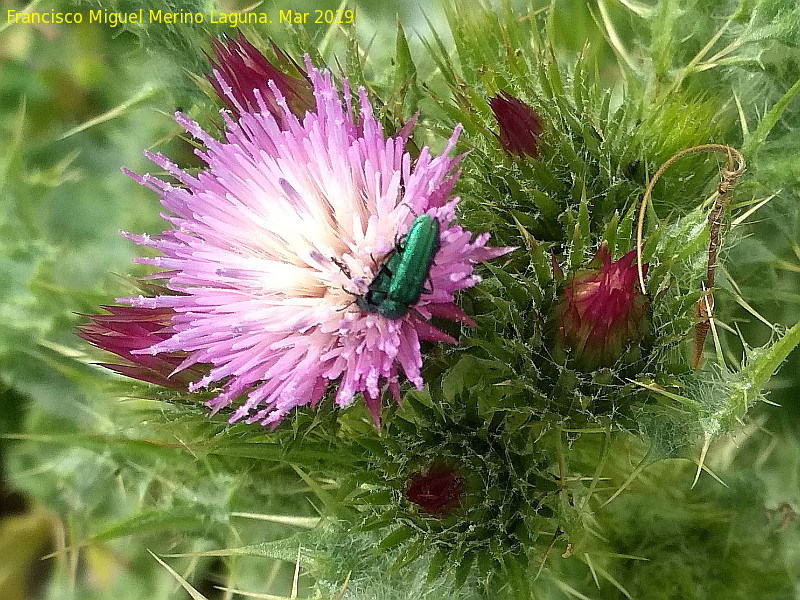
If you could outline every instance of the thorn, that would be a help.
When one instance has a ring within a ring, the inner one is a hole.
[[[334,600],[341,600],[343,597],[351,575],[352,571],[348,571],[343,583],[338,592]]]
[[[290,598],[294,600],[297,598],[298,590],[299,573],[301,554],[301,547],[299,544],[298,549],[297,558],[293,577],[292,586],[290,594]]]
[[[694,488],[699,479],[709,447],[711,442],[711,438],[707,436],[705,442],[701,451],[701,454],[698,462],[698,466],[691,488],[692,489]]]

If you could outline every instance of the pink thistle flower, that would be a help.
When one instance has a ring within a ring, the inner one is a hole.
[[[452,468],[441,465],[434,465],[427,473],[417,472],[411,476],[408,487],[404,493],[406,499],[420,507],[424,512],[436,516],[442,516],[448,513],[460,503],[463,493],[464,484]]]
[[[225,43],[212,40],[213,51],[216,62],[207,56],[212,68],[213,76],[206,77],[217,94],[229,110],[236,116],[244,112],[257,112],[263,108],[259,105],[259,98],[263,99],[266,109],[281,123],[283,112],[269,86],[269,81],[273,82],[285,100],[292,113],[300,117],[307,111],[313,109],[315,105],[312,87],[305,70],[285,55],[272,43],[272,48],[283,70],[273,65],[240,33],[237,40],[226,37]],[[284,71],[294,71],[297,76],[291,75]]]
[[[560,344],[572,350],[576,362],[586,370],[613,365],[625,352],[628,347],[642,338],[646,324],[647,299],[638,289],[634,249],[612,263],[605,243],[603,243],[587,266],[573,274],[563,289],[563,296],[558,308],[558,331]]]
[[[489,104],[498,124],[500,132],[498,139],[501,146],[507,153],[518,156],[529,156],[535,158],[539,156],[539,139],[543,130],[541,119],[531,107],[506,92],[502,91],[499,95],[490,99]]]
[[[207,405],[215,412],[233,404],[237,406],[229,420],[275,426],[293,407],[317,404],[330,382],[338,381],[335,404],[345,407],[361,392],[377,425],[383,381],[399,402],[399,369],[416,388],[422,388],[420,340],[456,342],[427,322],[434,315],[471,325],[470,319],[453,303],[453,293],[475,285],[474,264],[508,253],[511,248],[487,248],[488,233],[473,237],[453,222],[457,198],[448,198],[458,173],[453,170],[460,157],[448,158],[460,130],[454,132],[441,155],[433,157],[425,147],[414,164],[404,148],[411,126],[386,139],[374,117],[364,89],[358,89],[358,119],[354,123],[349,89],[343,80],[344,106],[329,74],[315,70],[305,58],[317,108],[298,120],[274,80],[267,84],[281,112],[277,117],[267,110],[263,95],[255,93],[261,112],[242,112],[236,122],[225,114],[226,138],[219,142],[180,113],[175,120],[206,146],[198,155],[207,166],[195,178],[160,155],[145,154],[180,183],[176,186],[148,175],[127,174],[159,194],[172,228],[154,238],[128,235],[131,240],[160,252],[162,256],[137,261],[159,267],[171,293],[120,300],[137,308],[173,310],[171,336],[133,354],[188,353],[178,371],[199,363],[210,363],[208,374],[188,386],[192,391],[218,383],[222,389]],[[439,221],[439,243],[426,283],[431,293],[423,293],[411,311],[396,320],[359,310],[354,300],[363,294],[416,216],[425,213]]]

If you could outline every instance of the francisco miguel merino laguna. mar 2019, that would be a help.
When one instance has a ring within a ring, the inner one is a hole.
[[[48,12],[31,12],[8,9],[6,22],[17,24],[103,24],[113,28],[119,25],[132,23],[151,24],[200,24],[204,23],[225,24],[231,27],[237,27],[243,24],[269,24],[273,22],[269,14],[262,12],[222,12],[210,10],[208,14],[187,11],[167,12],[160,10],[140,10],[129,12],[116,12],[99,9],[89,10],[87,15],[81,12],[63,12],[52,10]],[[327,24],[336,23],[349,24],[354,21],[354,12],[350,10],[318,10],[303,12],[287,9],[277,11],[278,23],[323,23]]]

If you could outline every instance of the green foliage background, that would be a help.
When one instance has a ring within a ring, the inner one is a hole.
[[[0,549],[7,549],[0,570],[0,597],[23,598],[32,557],[53,550],[34,592],[42,598],[228,598],[234,589],[289,598],[296,580],[300,597],[379,599],[470,597],[488,575],[479,554],[436,552],[436,540],[470,538],[456,524],[411,518],[396,507],[410,465],[405,441],[419,448],[418,460],[438,452],[438,442],[419,441],[418,425],[439,420],[427,394],[410,395],[402,409],[391,409],[393,444],[373,442],[359,405],[340,421],[329,407],[297,417],[288,428],[305,436],[302,444],[271,445],[266,431],[206,419],[201,404],[121,380],[90,364],[101,357],[73,335],[82,315],[134,290],[125,276],[143,273],[129,262],[137,251],[117,231],[160,232],[157,198],[118,172],[121,164],[141,173],[150,168],[140,151],[154,147],[182,165],[196,164],[171,115],[176,106],[208,125],[216,108],[195,77],[205,71],[206,29],[185,26],[114,29],[97,25],[40,27],[0,24],[0,368],[0,456],[5,477],[2,505],[10,508],[13,489],[28,497],[28,509],[0,520]],[[733,235],[723,252],[724,277],[718,277],[718,319],[730,328],[721,341],[725,359],[737,365],[745,349],[738,335],[754,348],[772,339],[800,318],[800,101],[785,95],[800,78],[800,12],[793,1],[559,0],[514,10],[547,25],[565,82],[578,59],[595,71],[597,80],[618,101],[625,87],[653,118],[636,123],[634,141],[649,152],[638,181],[693,138],[665,135],[665,130],[685,132],[691,119],[748,154],[748,177],[737,189],[745,199],[769,199]],[[513,592],[537,598],[791,598],[800,596],[800,449],[797,356],[795,352],[767,387],[770,404],[758,404],[733,432],[711,444],[704,463],[723,484],[706,472],[692,488],[701,446],[688,439],[688,451],[650,465],[641,440],[598,423],[593,431],[541,430],[554,454],[533,461],[570,458],[567,470],[558,474],[569,491],[552,521],[568,531],[533,531],[545,567],[532,585],[516,582],[514,558],[497,549]],[[440,147],[450,120],[465,121],[464,143],[475,145],[466,165],[504,164],[504,183],[520,175],[492,143],[486,96],[502,88],[533,101],[536,85],[518,73],[491,68],[508,44],[513,65],[515,41],[496,38],[479,10],[473,21],[450,13],[449,24],[464,35],[455,49],[443,9],[419,5],[356,5],[356,30],[315,29],[293,32],[283,26],[246,32],[256,38],[271,38],[298,54],[315,49],[333,67],[335,54],[352,79],[368,82],[386,103],[382,114],[388,128],[423,107],[415,141]],[[697,192],[716,180],[717,161],[682,164],[670,185],[684,186],[686,211],[699,203]],[[497,181],[465,177],[460,190],[479,230],[495,219],[468,198],[501,198]],[[484,367],[477,338],[463,337],[468,360],[446,378],[443,395],[455,403],[475,366]],[[667,439],[664,456],[673,451],[684,424],[666,411],[655,414],[649,440]],[[475,447],[495,435],[477,407],[456,424]],[[488,467],[498,491],[526,448]],[[101,3],[39,4],[35,11],[96,9]],[[757,127],[782,98],[788,100],[773,127]],[[494,292],[507,283],[496,271],[486,272],[486,289]],[[164,3],[164,9],[208,10],[210,3]],[[101,4],[106,10],[133,10],[134,3],[113,0]],[[516,232],[496,231],[498,242],[521,244]],[[547,220],[523,224],[547,240]],[[531,484],[540,494],[553,474],[545,470]],[[605,185],[633,194],[637,189],[612,178]],[[341,519],[309,530],[320,513]],[[513,315],[513,308],[496,304],[486,315]],[[486,516],[487,527],[502,526],[509,515]],[[477,292],[464,300],[485,309],[487,300]],[[394,11],[400,12],[405,37],[398,37]],[[433,371],[448,358],[430,355]],[[509,6],[491,5],[501,21]],[[266,4],[259,9],[268,12],[288,7]],[[332,436],[354,443],[334,447]],[[734,206],[734,220],[750,206]],[[304,10],[337,6],[319,2]]]

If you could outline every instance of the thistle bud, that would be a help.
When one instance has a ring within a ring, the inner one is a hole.
[[[635,251],[631,251],[612,263],[605,242],[587,266],[572,274],[564,285],[557,311],[558,317],[558,341],[562,348],[571,351],[571,355],[579,369],[588,371],[613,365],[631,345],[641,340],[646,328],[647,298],[638,290]]]
[[[273,43],[272,47],[281,68],[275,66],[249,42],[240,32],[238,39],[228,38],[223,42],[212,40],[213,51],[216,62],[207,56],[214,74],[206,77],[219,97],[228,109],[237,117],[243,111],[255,113],[262,112],[257,95],[259,93],[268,111],[281,123],[283,113],[278,104],[275,94],[267,82],[272,81],[293,114],[301,118],[309,110],[313,110],[316,104],[311,84],[305,70],[285,55]],[[292,70],[297,75],[289,75]]]
[[[453,469],[442,465],[435,465],[425,473],[417,472],[411,476],[405,495],[406,499],[420,507],[422,511],[435,516],[442,516],[457,506],[460,502],[463,490],[463,483]]]
[[[518,156],[528,156],[535,158],[539,156],[539,139],[543,129],[541,119],[532,108],[520,100],[505,92],[500,92],[500,95],[490,99],[489,104],[498,124],[500,132],[498,139],[501,146],[507,153]]]
[[[147,348],[172,336],[171,318],[174,313],[171,309],[159,308],[146,308],[122,306],[103,306],[109,314],[89,316],[90,321],[78,329],[78,336],[95,346],[118,356],[124,360],[123,364],[107,363],[100,363],[100,365],[120,374],[143,381],[170,388],[185,388],[188,382],[198,375],[193,368],[173,375],[176,370],[186,359],[188,353],[175,353],[156,356],[136,353],[134,351]]]

